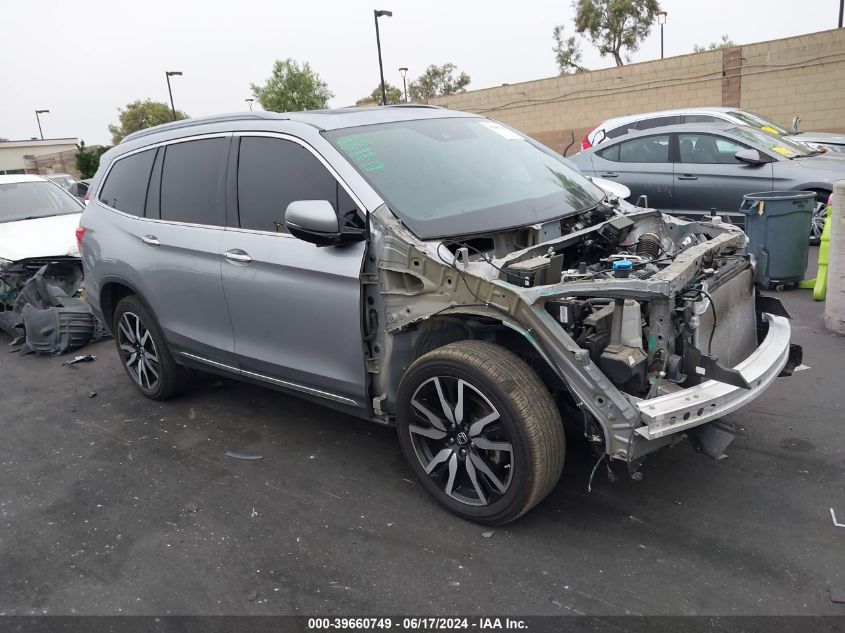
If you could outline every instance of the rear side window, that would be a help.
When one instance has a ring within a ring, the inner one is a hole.
[[[285,210],[290,202],[301,200],[327,200],[343,214],[355,209],[355,205],[334,177],[314,155],[302,146],[294,142],[275,138],[243,137],[240,142],[238,166],[238,208],[241,228],[274,232],[288,232],[283,227]]]
[[[675,115],[671,116],[668,116],[652,118],[643,120],[637,123],[637,130],[645,130],[660,127],[678,124],[680,123],[680,115]]]
[[[155,155],[155,150],[146,150],[117,160],[113,163],[99,196],[99,200],[104,204],[120,211],[137,216],[143,215],[145,200],[152,166]]]
[[[633,139],[619,144],[619,161],[633,163],[654,163],[669,162],[669,135],[659,135]]]
[[[722,120],[710,115],[685,115],[684,120],[685,123],[714,123]]]
[[[607,132],[605,136],[608,139],[613,139],[621,136],[627,134],[630,130],[634,129],[634,124],[625,124],[625,125],[615,128]]]
[[[607,160],[618,162],[619,160],[619,153],[620,143],[612,146],[598,152],[599,156]]]
[[[228,138],[212,138],[173,144],[166,146],[163,164],[160,192],[160,216],[162,220],[209,225],[222,225],[222,216],[221,191],[226,167]]]

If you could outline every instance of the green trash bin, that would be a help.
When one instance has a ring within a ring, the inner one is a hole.
[[[796,284],[802,280],[806,271],[808,257],[810,228],[812,212],[815,206],[815,194],[811,192],[789,191],[772,191],[744,194],[740,211],[746,218],[745,230],[748,236],[747,252],[754,255],[756,262],[756,282],[767,288],[774,287],[781,289],[788,284]]]

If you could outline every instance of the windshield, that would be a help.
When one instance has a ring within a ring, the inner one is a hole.
[[[727,113],[750,126],[773,134],[784,135],[788,135],[792,133],[773,121],[765,118],[757,114],[745,111],[732,111]]]
[[[370,125],[327,132],[326,136],[381,196],[396,215],[421,239],[497,231],[550,220],[584,211],[597,205],[603,198],[603,192],[550,150],[543,149],[518,133],[490,120],[473,118],[439,118]]]
[[[750,142],[769,152],[775,153],[790,159],[798,157],[812,156],[818,153],[812,150],[805,145],[795,142],[781,136],[778,136],[747,127],[736,127],[725,130],[736,138]]]
[[[6,183],[0,184],[0,223],[76,213],[81,213],[84,207],[62,189],[53,183],[44,181]]]

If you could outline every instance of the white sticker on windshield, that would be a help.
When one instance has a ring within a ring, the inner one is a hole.
[[[491,121],[481,121],[482,125],[495,132],[504,138],[511,140],[524,140],[524,138],[515,132],[498,123]]]

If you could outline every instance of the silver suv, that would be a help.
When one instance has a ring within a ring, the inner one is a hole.
[[[800,359],[800,349],[790,345],[788,317],[777,301],[756,296],[743,232],[719,221],[685,222],[608,196],[549,149],[507,127],[482,117],[422,105],[282,114],[259,112],[176,122],[131,135],[103,156],[81,224],[85,285],[92,310],[111,328],[126,373],[145,396],[164,400],[187,388],[191,370],[213,372],[275,387],[382,424],[397,426],[402,451],[424,486],[441,504],[462,517],[496,525],[520,517],[553,489],[561,474],[565,450],[564,420],[588,440],[597,460],[619,461],[635,472],[644,456],[690,432],[704,452],[719,453],[732,436],[716,419],[752,401]]]

